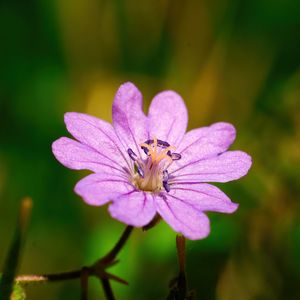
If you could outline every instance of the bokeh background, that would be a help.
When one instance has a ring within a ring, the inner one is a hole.
[[[300,3],[293,0],[191,0],[183,1],[159,0],[155,1],[89,0],[32,0],[28,1],[7,0],[0,3],[0,224],[0,264],[2,265],[13,234],[20,200],[25,195],[32,196],[34,203],[33,214],[22,258],[20,273],[46,273],[70,270],[93,262],[111,248],[125,226],[110,218],[105,207],[88,207],[73,191],[73,185],[87,173],[68,170],[56,161],[51,152],[51,142],[67,133],[63,121],[64,112],[73,111],[85,112],[111,121],[111,106],[114,94],[120,84],[132,80],[144,94],[146,109],[155,93],[165,89],[173,89],[179,92],[185,100],[189,111],[189,128],[204,126],[216,121],[229,121],[237,127],[238,137],[232,148],[245,150],[253,156],[253,167],[246,177],[236,182],[219,185],[241,208],[233,215],[210,214],[212,231],[207,239],[187,243],[187,271],[190,287],[196,290],[196,299],[240,300],[300,299],[300,204],[299,200],[300,158]],[[176,275],[177,267],[174,233],[163,222],[148,232],[136,230],[120,256],[121,263],[110,270],[131,282],[128,287],[112,283],[118,300],[163,299],[168,295],[168,282]],[[28,299],[79,299],[80,290],[78,280],[60,283],[26,287]],[[103,294],[97,280],[91,280],[90,299],[100,299]]]

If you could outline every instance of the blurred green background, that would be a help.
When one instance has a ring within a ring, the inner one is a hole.
[[[60,136],[67,135],[63,120],[64,112],[73,111],[85,112],[111,121],[111,106],[114,94],[121,83],[132,80],[143,92],[146,108],[155,94],[164,89],[173,89],[179,92],[185,100],[189,111],[189,128],[204,126],[216,121],[229,121],[237,127],[238,137],[232,148],[245,150],[253,156],[253,166],[248,176],[236,182],[219,185],[241,207],[234,215],[210,214],[212,231],[207,239],[187,243],[187,269],[190,287],[197,291],[196,299],[241,300],[263,299],[300,299],[299,283],[300,279],[300,171],[300,2],[292,0],[215,0],[182,1],[160,0],[153,1],[91,0],[33,0],[27,1],[7,0],[0,3],[0,125],[0,264],[2,265],[13,234],[20,198],[28,194],[34,199],[34,209],[21,264],[20,273],[43,273],[66,271],[93,262],[111,248],[123,230],[124,225],[110,218],[105,207],[89,207],[73,191],[74,184],[87,173],[67,170],[55,160],[51,152],[51,143]],[[113,283],[117,298],[121,300],[149,299],[164,299],[168,293],[168,283],[177,273],[175,234],[163,222],[148,232],[136,230],[120,256],[121,263],[110,270],[131,282],[128,287]],[[67,282],[26,287],[28,299],[79,299],[79,281]],[[91,280],[90,299],[99,299],[102,292],[97,280]]]

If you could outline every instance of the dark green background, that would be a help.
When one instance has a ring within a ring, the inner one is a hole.
[[[197,290],[197,299],[241,300],[300,299],[300,204],[299,200],[300,138],[300,3],[292,0],[215,0],[184,1],[58,0],[35,0],[27,1],[7,0],[0,3],[0,226],[0,261],[2,265],[12,237],[20,199],[27,194],[33,198],[34,208],[23,256],[20,273],[37,273],[66,271],[94,261],[112,246],[125,226],[110,218],[105,207],[89,207],[73,193],[73,185],[87,173],[68,170],[56,161],[51,152],[51,142],[66,133],[62,115],[67,111],[85,112],[111,121],[111,106],[114,94],[120,84],[132,80],[143,92],[147,108],[152,97],[162,89],[173,89],[179,92],[186,101],[190,116],[189,128],[207,125],[216,121],[228,121],[236,126],[238,134],[232,149],[242,149],[253,156],[253,167],[246,177],[236,182],[219,185],[241,208],[233,215],[210,214],[212,231],[207,239],[187,243],[187,270],[190,287]],[[131,283],[128,287],[112,283],[119,300],[164,299],[168,292],[168,282],[177,272],[175,235],[166,224],[162,223],[147,233],[136,230],[120,257],[122,262],[111,270]],[[79,281],[27,287],[28,299],[79,299]],[[101,289],[96,281],[91,280],[90,299],[100,299]]]

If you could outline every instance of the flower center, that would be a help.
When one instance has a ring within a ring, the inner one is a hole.
[[[148,140],[140,145],[147,157],[144,160],[142,157],[138,157],[130,148],[127,151],[130,157],[134,163],[134,169],[133,176],[132,180],[133,184],[141,190],[154,192],[158,192],[163,188],[168,192],[170,191],[170,187],[168,183],[169,176],[167,171],[168,167],[172,164],[174,160],[179,160],[182,156],[178,153],[170,152],[176,148],[171,146],[166,142],[155,138],[152,140]]]

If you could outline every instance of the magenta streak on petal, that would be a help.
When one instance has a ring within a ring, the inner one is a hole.
[[[74,169],[86,169],[91,170],[96,172],[101,170],[101,166],[123,173],[126,172],[118,166],[116,167],[108,162],[104,160],[100,154],[92,148],[75,140],[66,137],[62,137],[52,143],[52,149],[53,153],[59,162],[69,168]]]
[[[99,127],[95,125],[87,120],[80,117],[80,113],[78,116],[77,114],[77,118],[81,121],[86,123],[93,127],[97,130],[98,130],[112,142],[120,154],[121,156],[124,160],[129,168],[129,170],[131,166],[129,165],[128,161],[125,156],[123,152],[115,141],[115,140],[110,137],[99,125]],[[103,154],[99,152],[98,151],[98,150],[93,147],[93,149],[97,151],[98,153],[102,155],[108,159],[109,159],[115,163],[119,165],[119,163],[118,162]],[[92,147],[86,143],[81,141],[84,144],[90,147]]]
[[[217,199],[221,201],[223,203],[213,203],[219,207],[211,208],[201,208],[201,199],[198,200],[199,203],[198,203],[194,204],[191,203],[187,200],[182,199],[173,195],[168,194],[170,195],[169,196],[181,202],[186,204],[199,211],[213,211],[227,213],[231,213],[235,211],[238,207],[238,205],[234,203],[230,202],[227,202],[223,199],[222,198],[211,195],[208,194],[204,192],[200,192],[196,190],[186,189],[181,189],[179,190],[193,191],[199,194],[203,194],[209,197]],[[198,207],[197,208],[197,204],[200,206]],[[228,208],[228,207],[230,207],[229,211]],[[206,204],[205,204],[206,206],[208,205]]]
[[[183,156],[180,162],[175,165],[171,167],[170,173],[175,172],[192,163],[197,162],[215,157],[220,154],[225,152],[235,139],[235,129],[232,125],[228,123],[220,122],[221,123],[216,123],[210,126],[191,130],[192,131],[187,132],[183,139],[181,144],[178,148],[176,152],[182,154]]]
[[[115,182],[129,184],[127,180],[110,179],[109,179],[105,179],[107,180],[97,180],[88,184],[86,184],[86,186],[95,184],[96,183],[111,182]],[[135,188],[134,186],[131,187]]]
[[[217,156],[204,160],[200,160],[193,162],[187,164],[183,166],[175,171],[171,172],[171,174],[177,173],[180,169],[181,172],[177,175],[173,175],[174,177],[173,183],[178,182],[178,178],[189,177],[186,181],[194,181],[196,180],[204,182],[225,182],[237,179],[245,175],[248,171],[251,165],[251,160],[250,156],[245,153],[241,151],[228,151]],[[186,173],[184,173],[184,169],[188,168],[186,169]]]
[[[172,145],[178,146],[183,137],[186,130],[187,124],[187,112],[186,107],[181,97],[176,92],[170,91],[165,91],[156,95],[153,99],[150,105],[148,114],[149,126],[150,138],[156,137],[162,140],[166,141]]]
[[[141,227],[147,224],[152,220],[155,215],[156,211],[154,206],[153,199],[152,195],[142,192],[137,191],[129,196],[129,197],[122,195],[113,201],[113,203],[109,206],[109,210],[112,216],[120,221],[133,226]]]
[[[75,192],[83,198],[85,202],[91,205],[102,205],[110,201],[115,199],[121,195],[130,191],[135,191],[136,189],[128,180],[118,179],[114,175],[110,174],[103,174],[93,174],[89,175],[78,182],[75,187]]]
[[[171,207],[168,201],[169,200],[165,200],[165,202],[169,209],[172,214],[177,221],[182,224],[186,227],[190,229],[192,232],[193,230],[193,228],[189,226],[189,225],[185,223],[181,220],[180,220]]]
[[[200,210],[199,209],[199,208],[192,204],[183,200],[183,199],[176,197],[170,194],[168,196],[174,199],[179,201],[184,204],[191,207],[192,208],[198,211],[202,211]]]
[[[174,125],[176,121],[175,118],[172,122],[168,132],[166,135],[166,140],[168,140],[171,132],[172,132]]]
[[[126,172],[125,171],[125,170],[118,168],[114,167],[114,166],[103,163],[100,163],[96,161],[87,161],[73,160],[74,162],[85,163],[93,163],[98,165],[100,164],[104,166],[106,166],[113,169],[121,172],[122,173]],[[125,178],[127,177],[122,177]],[[71,159],[70,161],[72,161]]]
[[[229,129],[225,130],[224,128],[220,128],[216,130],[212,127],[216,127],[216,125],[221,124],[223,123],[216,123],[212,125],[207,127],[200,128],[200,129],[204,135],[201,136],[183,149],[181,149],[181,152],[185,152],[188,149],[198,143],[202,140],[207,138],[209,135],[211,130],[212,134],[213,133],[213,129],[215,134],[215,132],[229,131],[227,130]],[[226,124],[227,126],[231,126],[233,131],[231,139],[227,140],[227,143],[224,143],[226,148],[230,146],[230,144],[234,141],[235,137],[234,127],[230,124]],[[223,152],[227,150],[225,149],[221,152]],[[196,130],[198,129],[193,129]]]
[[[187,227],[191,230],[193,229],[191,228],[180,220],[176,214],[175,214],[168,201],[167,197],[164,196],[166,195],[160,194],[158,197],[162,198],[164,203],[166,204],[169,209],[171,213],[177,221]]]
[[[134,151],[141,156],[141,151],[139,148],[139,143],[143,141],[148,135],[148,130],[147,119],[142,109],[142,96],[139,90],[132,83],[128,82],[121,85],[116,94],[114,99],[113,106],[112,114],[113,118],[113,124],[116,133],[120,141],[126,149],[134,147]]]
[[[132,131],[131,126],[130,126],[128,121],[126,117],[126,120],[123,121],[126,122],[127,126],[128,129],[132,139],[133,140],[137,150],[138,150],[139,156],[141,157],[140,147],[139,146]],[[118,137],[121,143],[122,143],[122,140],[120,136],[118,134]],[[127,146],[123,144],[125,148]]]

